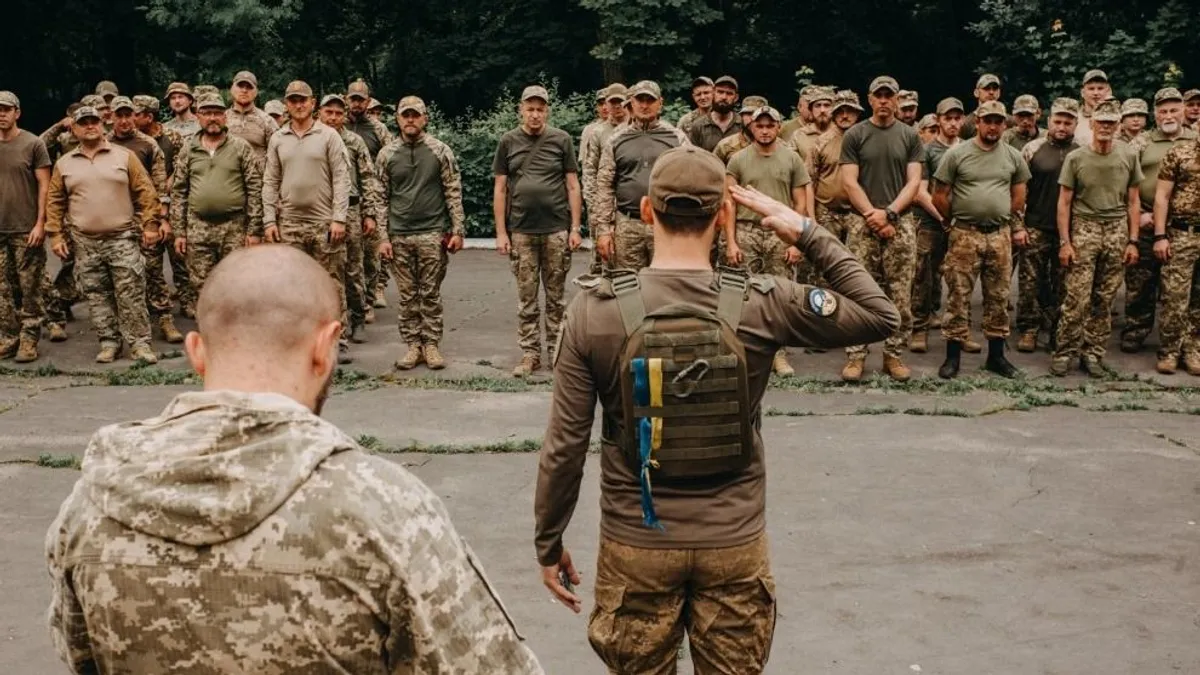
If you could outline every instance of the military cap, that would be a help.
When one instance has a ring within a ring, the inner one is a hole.
[[[810,98],[816,86],[811,84],[805,86],[800,89],[799,94],[799,99],[805,102],[809,102],[812,100]]]
[[[220,91],[215,85],[198,85],[193,88],[192,94],[194,99],[197,99],[206,94],[213,94],[220,95]]]
[[[836,112],[839,108],[848,107],[853,109],[859,112],[863,111],[858,95],[854,92],[850,90],[841,90],[836,93],[833,102],[833,111]]]
[[[160,104],[157,98],[147,95],[135,95],[132,99],[135,113],[142,113],[146,112],[153,113],[157,113],[160,108]]]
[[[1096,105],[1093,111],[1092,119],[1101,122],[1119,122],[1122,117],[1120,103],[1114,99],[1109,99]]]
[[[1005,118],[1008,116],[1005,105],[1001,102],[996,100],[987,101],[979,105],[975,112],[976,119],[982,119],[991,116],[999,116]]]
[[[999,87],[1001,84],[1000,78],[996,75],[991,73],[985,73],[978,78],[976,84],[976,89],[982,89],[992,85]]]
[[[194,100],[194,97],[189,86],[185,83],[181,82],[173,82],[168,86],[164,98],[169,99],[174,93],[181,93],[186,95]]]
[[[662,96],[660,87],[656,82],[649,80],[643,80],[636,83],[628,92],[629,98],[635,98],[639,96],[650,96],[657,100]]]
[[[711,216],[719,210],[725,194],[725,166],[715,155],[695,146],[686,145],[671,149],[659,156],[651,171],[648,193],[653,209],[661,213],[683,216]]]
[[[216,107],[224,110],[227,106],[219,94],[206,93],[199,96],[195,102],[195,106],[197,110]]]
[[[304,81],[297,80],[289,83],[285,91],[285,99],[290,98],[295,96],[309,98],[313,98],[313,92],[311,87]]]
[[[276,99],[273,99],[266,102],[264,106],[264,111],[270,115],[282,115],[286,114],[286,107],[282,102]]]
[[[1107,75],[1103,70],[1097,69],[1091,69],[1086,72],[1082,81],[1084,85],[1094,81],[1102,81],[1108,84],[1109,80]]]
[[[110,106],[114,112],[123,109],[128,109],[132,112],[135,111],[135,107],[131,99],[125,96],[117,96],[112,99]]]
[[[370,99],[370,89],[366,82],[360,78],[359,78],[349,84],[347,88],[347,98],[351,99],[355,98]]]
[[[368,110],[378,109],[382,109],[384,107],[382,103],[376,99],[370,98],[367,105]]]
[[[706,76],[698,76],[692,81],[691,85],[691,89],[701,86],[707,86],[711,87],[715,86],[714,81],[710,78]]]
[[[965,107],[959,99],[954,97],[948,97],[941,100],[936,107],[936,115],[941,116],[955,110],[965,113]]]
[[[87,105],[82,105],[74,112],[73,119],[75,123],[80,123],[84,120],[90,118],[100,119],[100,115],[98,111],[95,107]]]
[[[117,85],[111,81],[106,80],[98,83],[96,86],[94,93],[101,96],[117,96],[119,92]]]
[[[18,97],[11,91],[0,91],[0,105],[20,109],[20,102]]]
[[[401,114],[407,111],[414,111],[421,115],[425,115],[427,111],[426,105],[422,99],[416,96],[406,96],[398,102],[396,110],[397,114]]]
[[[899,107],[903,108],[908,107],[916,107],[919,103],[919,96],[917,92],[909,90],[901,90],[897,95],[899,102]]]
[[[243,82],[248,83],[257,89],[257,78],[252,72],[244,70],[238,72],[234,77],[232,81],[233,86]]]
[[[872,80],[868,89],[869,94],[873,94],[881,89],[888,89],[894,93],[898,93],[900,88],[895,78],[888,76],[879,76]]]
[[[726,86],[731,88],[736,92],[738,89],[738,82],[731,76],[725,75],[718,78],[714,81],[714,87]]]
[[[81,99],[81,103],[85,106],[89,106],[97,109],[108,108],[111,106],[109,104],[102,96],[93,94],[85,96]]]
[[[1079,105],[1078,101],[1072,98],[1062,97],[1054,100],[1051,107],[1051,114],[1064,114],[1078,118],[1079,114]]]
[[[610,86],[606,86],[596,91],[596,95],[595,100],[598,102],[605,102],[608,97],[608,93],[611,88],[611,84]]]
[[[808,96],[809,103],[814,103],[820,101],[828,101],[832,103],[835,97],[835,90],[831,87],[819,86],[812,89]]]
[[[1040,105],[1037,99],[1032,95],[1026,94],[1017,97],[1014,102],[1012,111],[1014,115],[1023,113],[1032,114],[1037,114],[1040,109]]]
[[[605,100],[608,101],[618,99],[622,102],[626,102],[628,92],[627,88],[621,83],[613,83],[604,90],[606,91]]]
[[[783,122],[783,116],[779,111],[772,107],[764,105],[759,107],[751,113],[753,121],[763,116],[767,116],[776,121],[777,122]]]
[[[1136,98],[1132,98],[1124,101],[1121,106],[1121,114],[1122,118],[1131,115],[1141,115],[1149,117],[1149,108],[1147,103],[1144,99]]]
[[[1200,89],[1191,89],[1184,92],[1183,96],[1183,100],[1186,102],[1199,98],[1200,98]]]
[[[324,107],[331,103],[339,103],[345,108],[346,102],[345,97],[339,93],[330,93],[322,97],[320,103],[320,107]]]
[[[752,95],[744,98],[739,113],[744,114],[752,113],[762,107],[768,106],[768,102],[766,98],[758,95]]]
[[[928,113],[920,119],[917,125],[917,129],[925,129],[938,126],[937,116],[933,113]]]
[[[539,85],[530,85],[525,88],[521,95],[521,101],[523,102],[531,99],[538,98],[545,102],[549,103],[549,93],[545,88]]]
[[[1165,87],[1157,91],[1153,99],[1155,107],[1167,101],[1184,101],[1183,96],[1177,88],[1173,87]]]

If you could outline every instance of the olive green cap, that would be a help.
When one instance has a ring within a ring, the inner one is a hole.
[[[654,209],[661,213],[683,216],[707,216],[717,213],[725,196],[725,166],[715,155],[695,146],[685,145],[664,152],[655,162],[650,174],[648,196]]]

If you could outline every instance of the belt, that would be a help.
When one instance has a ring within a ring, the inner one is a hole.
[[[349,196],[349,206],[355,206],[359,205],[360,201],[360,196]]]
[[[1170,228],[1194,234],[1200,233],[1200,222],[1189,223],[1178,219],[1170,219],[1169,224]]]
[[[618,209],[618,212],[627,217],[636,220],[640,221],[641,215],[639,210],[635,208],[636,209]]]
[[[823,208],[832,213],[841,215],[842,214],[847,214],[852,212],[852,209],[850,207],[836,208],[825,205],[821,205]]]
[[[980,221],[967,221],[956,219],[953,224],[955,226],[960,226],[972,229],[987,234],[996,232],[1006,226],[1007,222],[998,220]]]

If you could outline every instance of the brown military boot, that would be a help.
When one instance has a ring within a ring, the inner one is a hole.
[[[974,354],[982,352],[982,345],[974,340],[969,336],[963,343],[963,351],[965,352]]]
[[[885,355],[883,364],[885,372],[896,381],[903,382],[908,381],[911,377],[911,369],[905,365],[899,357],[889,356]]]
[[[132,347],[131,354],[131,358],[138,362],[149,364],[157,364],[158,358],[154,351],[148,345],[138,345]]]
[[[910,343],[909,347],[911,352],[916,353],[926,353],[928,350],[928,334],[924,331],[915,332],[910,339]]]
[[[1021,334],[1016,347],[1017,351],[1025,353],[1030,353],[1035,351],[1037,346],[1037,339],[1038,335],[1037,331],[1027,331]]]
[[[388,305],[384,289],[381,287],[376,289],[373,300],[373,306],[376,308],[386,308]]]
[[[841,373],[842,380],[848,382],[857,382],[861,380],[863,374],[865,363],[865,355],[850,356]]]
[[[929,325],[931,329],[940,329],[943,324],[942,315],[939,313],[934,313],[930,320],[930,324]]]
[[[19,338],[15,337],[7,337],[5,338],[0,338],[0,359],[5,359],[12,358],[17,352],[19,348]]]
[[[376,315],[373,307],[365,309],[367,310],[364,313],[364,324],[374,324],[376,321]]]
[[[51,323],[48,326],[49,340],[52,342],[62,342],[68,340],[68,335],[63,324]]]
[[[102,343],[101,348],[94,360],[98,363],[112,363],[120,353],[121,349],[120,345],[115,343]]]
[[[1200,376],[1200,355],[1196,354],[1185,355],[1183,360],[1185,369],[1188,374],[1194,376]]]
[[[19,347],[14,359],[16,363],[27,363],[35,361],[38,357],[37,344],[38,340],[34,337],[22,335],[19,341]]]
[[[775,355],[772,366],[773,372],[778,375],[784,377],[790,377],[794,375],[795,371],[788,361],[786,352],[780,349]]]
[[[424,357],[420,345],[409,344],[405,355],[395,362],[395,368],[402,370],[408,370],[413,368],[422,362]]]
[[[158,322],[159,328],[165,341],[171,344],[178,344],[184,342],[184,337],[174,324],[170,314],[164,314],[159,317]]]
[[[431,344],[425,344],[423,350],[425,362],[428,368],[435,370],[439,370],[445,367],[445,360],[439,349],[438,345],[430,343]]]
[[[513,377],[522,378],[530,375],[535,371],[539,369],[540,365],[538,357],[532,354],[524,354],[521,361],[512,372]]]
[[[1171,375],[1175,374],[1178,364],[1178,359],[1176,355],[1168,355],[1166,356],[1160,356],[1156,364],[1156,371],[1161,374],[1167,375]]]

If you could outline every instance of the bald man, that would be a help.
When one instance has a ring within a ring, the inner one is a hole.
[[[53,589],[50,623],[56,648],[73,672],[184,672],[206,663],[209,669],[246,672],[461,673],[543,673],[482,573],[482,566],[452,525],[440,500],[418,479],[398,465],[366,453],[352,438],[319,417],[336,365],[341,312],[340,289],[324,269],[305,253],[282,244],[236,250],[214,268],[201,292],[197,309],[198,331],[186,336],[187,355],[204,382],[203,391],[180,394],[154,419],[104,427],[91,440],[83,473],[52,527],[46,544]]]

